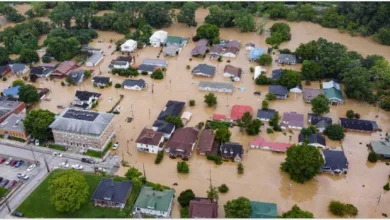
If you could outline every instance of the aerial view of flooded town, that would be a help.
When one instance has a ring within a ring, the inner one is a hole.
[[[301,218],[387,218],[390,213],[390,86],[390,2],[121,2],[0,2],[0,218]]]

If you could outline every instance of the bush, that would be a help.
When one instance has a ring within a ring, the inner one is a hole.
[[[373,163],[377,162],[377,161],[379,158],[378,154],[377,154],[374,152],[370,152],[368,156],[368,161],[372,162]]]
[[[259,59],[258,62],[261,65],[271,65],[272,63],[272,56],[268,54],[262,54]]]
[[[131,67],[127,69],[113,69],[112,68],[111,73],[114,75],[118,74],[119,76],[130,77],[135,77],[139,75],[139,73],[137,69]]]
[[[49,148],[58,150],[62,151],[66,151],[66,148],[64,146],[53,144],[49,144],[48,148],[49,146]]]
[[[115,88],[121,88],[123,86],[119,83],[116,83],[115,86]]]
[[[244,172],[244,167],[242,163],[238,163],[237,168],[237,170],[239,174],[243,174]]]
[[[346,113],[346,117],[350,119],[354,118],[355,114],[353,110],[348,110]]]
[[[195,100],[190,100],[189,103],[190,106],[195,106]]]
[[[268,93],[266,96],[266,100],[269,101],[277,100],[276,99],[276,95],[273,93]]]
[[[7,81],[7,77],[3,77],[2,80],[3,81]]]
[[[195,35],[192,39],[195,43],[196,42],[200,40],[200,37],[199,37]]]
[[[268,133],[266,134],[270,134],[274,133],[273,129],[271,128],[267,128],[266,132]]]
[[[164,150],[162,150],[158,152],[155,160],[155,164],[160,164],[164,156]]]
[[[164,78],[164,75],[162,70],[160,69],[155,70],[151,75],[151,78],[154,79],[160,80]]]
[[[65,82],[63,81],[61,81],[61,86],[65,86]]]
[[[50,63],[51,61],[50,57],[46,56],[42,57],[42,62],[45,63]]]
[[[223,184],[218,187],[218,191],[221,193],[227,193],[229,190],[228,186],[225,184]]]
[[[252,74],[254,71],[254,67],[250,67],[249,69]]]
[[[390,189],[390,184],[388,183],[384,185],[383,188],[385,191],[389,191]]]
[[[209,161],[210,160],[214,161],[216,165],[219,165],[223,163],[222,160],[221,156],[212,154],[207,154],[206,157]]]
[[[337,216],[343,217],[346,216],[354,216],[358,215],[358,209],[354,206],[351,204],[345,204],[338,201],[334,201],[334,200],[330,202],[329,207],[328,207],[330,212]]]
[[[141,74],[144,75],[148,75],[148,72],[146,71],[142,71]]]
[[[189,173],[189,165],[184,161],[180,161],[182,162],[177,162],[177,172],[180,173]]]
[[[191,189],[187,189],[187,190],[181,192],[177,199],[181,207],[188,207],[191,200],[195,198],[195,195]]]
[[[189,70],[191,68],[190,65],[186,65],[186,69]]]

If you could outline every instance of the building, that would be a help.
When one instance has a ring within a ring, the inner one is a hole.
[[[78,108],[82,109],[87,110],[91,109],[98,101],[101,95],[100,93],[91,92],[87,91],[83,91],[77,90],[75,95],[75,99],[73,105],[72,103],[72,107]]]
[[[121,48],[121,52],[127,52],[129,53],[135,51],[137,48],[137,41],[135,41],[131,39],[130,39],[126,41],[120,46]]]
[[[12,72],[16,75],[22,75],[26,74],[29,70],[29,66],[26,65],[21,63],[14,63],[16,64],[11,64],[9,65]]]
[[[295,55],[291,54],[279,54],[279,56],[277,60],[278,63],[281,64],[286,64],[293,65],[297,63],[297,59]]]
[[[224,77],[228,77],[232,78],[232,80],[237,82],[240,81],[241,77],[243,73],[242,69],[237,67],[235,67],[231,65],[226,65],[224,69],[223,74]]]
[[[324,94],[329,100],[332,105],[344,104],[344,98],[341,91],[334,87],[331,88],[325,89],[324,90]]]
[[[253,79],[256,80],[259,76],[267,71],[267,70],[263,68],[260,66],[255,66],[254,72],[254,76]]]
[[[286,128],[293,129],[297,129],[301,130],[303,128],[304,124],[304,116],[305,115],[294,112],[285,112],[283,115],[281,126],[282,129],[288,129]]]
[[[378,130],[378,127],[376,121],[364,120],[358,119],[340,118],[339,117],[341,126],[346,130],[351,131],[368,132],[372,132]]]
[[[250,51],[250,52],[248,56],[249,60],[251,61],[255,61],[259,60],[261,56],[264,52],[264,50],[260,48],[255,48],[251,50]]]
[[[255,48],[255,44],[253,43],[247,43],[245,46],[246,50],[248,50],[249,51],[254,49]]]
[[[56,144],[66,146],[73,151],[84,152],[88,149],[101,152],[110,141],[114,135],[114,129],[113,122],[114,114],[109,113],[79,110],[67,108],[60,115],[56,117],[55,121],[49,126],[52,130],[54,138]]]
[[[142,72],[147,72],[148,74],[149,75],[150,75],[156,70],[160,68],[159,66],[153,65],[152,65],[143,64],[139,65],[137,69],[140,74],[142,74]]]
[[[87,52],[91,54],[96,53],[101,53],[102,55],[103,51],[103,50],[99,48],[95,48],[91,47],[87,44],[86,44],[81,47],[81,51]]]
[[[153,187],[143,186],[142,187],[136,201],[135,200],[133,211],[133,215],[137,214],[137,213],[158,218],[170,218],[171,216],[172,206],[174,198],[174,189],[165,189],[162,191],[157,191],[153,190]]]
[[[145,65],[149,65],[161,67],[167,67],[168,63],[168,61],[160,59],[144,59],[143,64]]]
[[[222,114],[215,114],[217,113],[213,114],[212,120],[215,121],[226,121],[227,118],[226,115]]]
[[[310,103],[312,99],[313,99],[319,95],[324,94],[324,91],[320,89],[315,89],[303,88],[303,100],[304,98],[305,102]]]
[[[214,77],[216,69],[216,67],[205,64],[199,64],[192,70],[192,74],[196,76],[199,76],[211,78]]]
[[[172,46],[183,47],[187,44],[188,40],[187,38],[184,38],[176,36],[168,36],[166,42],[166,46]]]
[[[232,58],[236,57],[240,49],[240,42],[235,40],[231,40],[233,41],[223,42],[219,43],[221,44],[215,44],[211,49],[210,54],[210,58],[213,59],[217,59],[221,56],[225,57]]]
[[[155,31],[149,39],[150,45],[153,47],[159,47],[165,45],[166,41],[167,43],[168,33],[162,30],[157,30],[159,31]]]
[[[200,81],[198,89],[201,91],[215,92],[226,93],[233,93],[233,91],[234,87],[232,83],[213,82],[208,81]]]
[[[269,94],[270,93],[276,94],[275,95],[277,99],[287,99],[288,95],[288,91],[287,87],[279,85],[269,85],[268,90]]]
[[[169,100],[166,105],[163,111],[161,111],[157,119],[160,120],[165,120],[168,115],[175,116],[175,117],[180,116],[184,108],[185,104],[185,102],[175,101]]]
[[[180,53],[181,49],[178,45],[168,45],[170,46],[165,46],[162,51],[164,55],[165,56],[172,57],[176,56]]]
[[[284,71],[284,69],[274,69],[276,70],[272,70],[272,79],[277,80],[279,80]]]
[[[346,157],[343,151],[338,151],[327,149],[322,151],[325,162],[321,169],[322,172],[328,172],[328,173],[341,175],[342,174],[347,173],[348,169],[348,162]]]
[[[184,126],[186,126],[190,120],[192,116],[192,113],[187,111],[183,112],[183,113],[180,118]]]
[[[23,102],[20,102],[16,99],[11,97],[3,96],[1,97],[0,98],[0,123],[1,123],[12,114],[20,115],[24,115],[26,114],[26,110],[25,105]]]
[[[51,75],[54,70],[54,68],[48,67],[39,66],[37,67],[32,67],[30,70],[30,76],[35,75],[40,78],[46,77],[47,78]]]
[[[320,116],[322,115],[317,115],[312,113],[308,113],[308,120],[309,124],[313,125],[317,128],[318,132],[322,133],[325,129],[327,126],[332,124],[332,119],[328,117]]]
[[[253,115],[253,111],[252,107],[243,105],[233,105],[231,110],[230,119],[234,121],[238,120],[242,118],[246,112],[249,112],[252,117]]]
[[[95,76],[92,80],[93,84],[101,88],[109,86],[112,84],[112,80],[111,77]]]
[[[302,93],[302,85],[300,84],[295,87],[290,89],[289,91],[295,93]]]
[[[253,201],[250,201],[250,203],[252,207],[252,212],[249,218],[272,218],[278,218],[278,216],[277,205],[274,203],[269,203]]]
[[[153,122],[152,129],[155,131],[162,132],[166,140],[170,139],[170,138],[175,130],[175,125],[167,122],[164,120],[157,120]]]
[[[12,114],[10,116],[3,121],[0,125],[0,135],[5,136],[9,135],[9,136],[25,140],[28,140],[28,135],[24,128],[24,126],[23,122],[26,116],[22,115]]]
[[[334,80],[332,80],[328,82],[323,82],[322,84],[322,88],[325,89],[336,88],[337,90],[341,90],[340,84]]]
[[[3,93],[3,96],[11,97],[17,99],[19,99],[19,91],[21,87],[22,86],[13,86],[15,87],[11,87],[3,90],[2,95]]]
[[[221,55],[222,57],[222,55],[224,48],[222,45],[217,44],[213,44],[209,53],[210,57],[210,59],[218,59]]]
[[[98,65],[103,59],[104,57],[102,53],[96,52],[97,53],[92,53],[92,55],[88,57],[87,58],[85,64],[88,67],[94,67]]]
[[[276,152],[286,152],[289,147],[293,145],[288,143],[283,143],[277,142],[267,141],[263,138],[257,137],[259,138],[257,138],[251,142],[250,146],[255,149],[259,148],[260,149],[270,150]]]
[[[205,129],[201,132],[197,147],[197,153],[201,155],[204,155],[212,153],[213,148],[215,141],[215,136],[212,129]]]
[[[305,141],[305,136],[303,134],[299,134],[298,139],[298,144],[303,144],[301,143],[307,142],[308,145],[311,146],[324,149],[326,148],[326,141],[325,137],[319,134],[314,134],[310,135]]]
[[[76,64],[72,61],[62,61],[64,62],[60,63],[58,67],[53,71],[52,75],[56,77],[60,77],[60,78],[64,77],[68,75],[72,69],[76,68]]]
[[[371,147],[373,152],[374,152],[380,156],[384,157],[386,159],[390,159],[390,136],[387,136],[384,140],[376,141],[371,141],[370,144]]]
[[[242,161],[243,153],[244,155],[243,147],[241,144],[234,142],[225,142],[227,143],[223,143],[220,148],[221,156],[223,159],[228,160],[232,160],[236,162],[240,162]]]
[[[70,83],[74,85],[78,85],[82,83],[84,81],[85,77],[85,72],[87,71],[80,69],[79,70],[75,70],[71,72],[68,76],[69,80]]]
[[[189,205],[188,216],[190,218],[217,218],[218,216],[218,204],[206,198],[194,198],[196,199],[191,200]]]
[[[4,66],[0,66],[0,77],[3,77],[7,75],[7,74],[11,72],[11,69],[9,65],[2,65]]]
[[[191,56],[196,57],[204,57],[207,51],[208,51],[208,46],[207,48],[208,42],[208,40],[204,39],[202,39],[198,41],[196,46],[192,49],[191,54]]]
[[[273,109],[258,109],[257,116],[257,117],[260,121],[267,122],[276,114],[276,111]]]
[[[138,151],[156,154],[163,149],[164,136],[163,132],[155,131],[151,129],[144,128],[141,132],[136,141],[136,146]]]
[[[95,206],[107,207],[114,208],[118,208],[122,209],[124,208],[132,190],[132,182],[126,181],[116,182],[109,178],[103,178],[95,190],[91,198]]]
[[[184,160],[188,160],[189,159],[191,155],[198,137],[199,131],[193,128],[189,127],[183,127],[185,128],[180,128],[175,131],[172,136],[168,141],[166,145],[167,151],[169,150],[170,157],[173,158],[180,157]]]
[[[127,79],[123,81],[122,86],[124,89],[133,90],[137,90],[139,91],[144,89],[147,88],[147,83],[142,79],[135,80],[129,79]]]

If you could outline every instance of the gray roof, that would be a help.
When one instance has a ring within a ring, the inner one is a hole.
[[[282,62],[296,62],[297,60],[296,56],[292,54],[279,54],[278,60],[280,60]]]
[[[138,66],[138,70],[140,71],[153,72],[155,70],[156,66],[154,65],[152,65],[142,64]]]
[[[272,79],[279,80],[284,70],[282,69],[274,69],[276,70],[272,70]]]
[[[279,85],[270,85],[269,88],[269,93],[274,93],[276,95],[281,95],[283,96],[288,94],[288,92],[287,87]]]
[[[129,87],[138,86],[141,88],[145,88],[146,86],[146,82],[142,79],[135,80],[129,79],[127,79],[123,81],[122,85],[123,87],[125,86]]]
[[[212,77],[215,75],[216,67],[205,64],[200,64],[196,66],[192,71],[193,74],[196,75],[196,73],[202,73],[208,75]]]
[[[127,61],[124,61],[116,60],[111,63],[114,65],[126,66],[128,63]]]
[[[26,65],[25,64],[18,63],[10,65],[11,66],[11,70],[14,72],[18,72],[23,71],[26,67]]]
[[[156,120],[153,124],[152,126],[155,127],[157,127],[157,131],[161,132],[165,134],[171,134],[174,129],[175,129],[175,125],[170,123],[165,122],[167,121],[161,120]]]
[[[267,109],[265,110],[259,109],[257,113],[257,117],[263,119],[271,119],[275,114],[277,112],[273,109]]]
[[[176,55],[176,54],[179,50],[179,46],[175,45],[169,45],[171,46],[167,46],[163,48],[163,53],[165,54],[172,55]]]
[[[79,110],[67,108],[58,116],[57,116],[55,120],[49,127],[54,130],[58,130],[73,133],[99,135],[103,132],[112,121],[114,117],[114,114],[110,113],[99,112]]]
[[[325,161],[325,163],[322,168],[323,169],[339,170],[348,169],[348,162],[346,157],[343,151],[336,151],[328,149],[324,150],[323,151]]]
[[[103,54],[99,53],[93,53],[93,55],[87,58],[86,62],[91,62],[95,64],[101,60],[103,56]]]
[[[160,59],[145,59],[143,63],[143,64],[150,65],[163,66],[167,66],[168,62],[168,61]]]
[[[202,81],[199,83],[199,87],[202,88],[209,88],[222,89],[233,90],[233,88],[234,88],[232,83],[213,82],[209,81]]]
[[[95,97],[98,98],[102,95],[99,93],[92,92],[86,91],[81,91],[77,90],[75,94],[75,96],[78,100],[83,101],[88,101],[91,97]]]
[[[12,131],[23,132],[25,131],[23,121],[25,117],[21,115],[11,114],[9,117],[0,124],[0,128],[8,131]]]
[[[105,178],[103,178],[100,182],[92,196],[92,200],[107,201],[113,202],[115,203],[126,204],[126,200],[131,191],[132,187],[132,183],[128,181],[116,182],[113,181],[113,179]]]
[[[313,134],[308,137],[308,144],[320,144],[324,146],[326,146],[326,141],[325,137],[319,134]],[[298,138],[298,142],[300,143],[305,141],[304,140],[305,136],[303,134],[299,134]]]
[[[81,82],[84,76],[85,72],[85,70],[76,70],[72,71],[69,75],[71,78],[73,83],[77,83]]]
[[[20,105],[24,103],[17,101],[17,99],[11,97],[3,96],[1,97],[0,98],[0,117],[4,116],[4,115],[8,114]]]
[[[111,78],[109,77],[100,76],[97,76],[93,77],[93,82],[96,84],[109,84]]]
[[[49,74],[54,71],[54,68],[49,67],[45,67],[39,66],[37,67],[32,67],[30,70],[30,75],[36,75],[41,76],[45,75],[45,76]]]

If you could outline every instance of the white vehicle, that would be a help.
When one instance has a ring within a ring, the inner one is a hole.
[[[115,150],[119,147],[119,142],[117,142],[113,145],[112,149]]]
[[[58,169],[60,168],[56,166],[54,167],[53,168],[52,170]]]
[[[13,158],[9,158],[5,163],[7,165],[9,165]]]
[[[37,165],[33,164],[31,165],[27,168],[27,172],[30,172],[36,168],[36,166]]]
[[[29,179],[29,176],[23,173],[24,174],[19,173],[18,172],[17,177],[25,180]]]
[[[83,168],[84,167],[78,164],[74,164],[73,163],[72,168],[78,170],[82,170]]]
[[[58,152],[53,152],[52,155],[55,156],[62,157],[62,154]]]
[[[64,162],[63,162],[59,164],[60,167],[67,168],[69,167],[69,164]]]
[[[35,145],[38,146],[39,146],[40,143],[38,139],[35,140]]]

